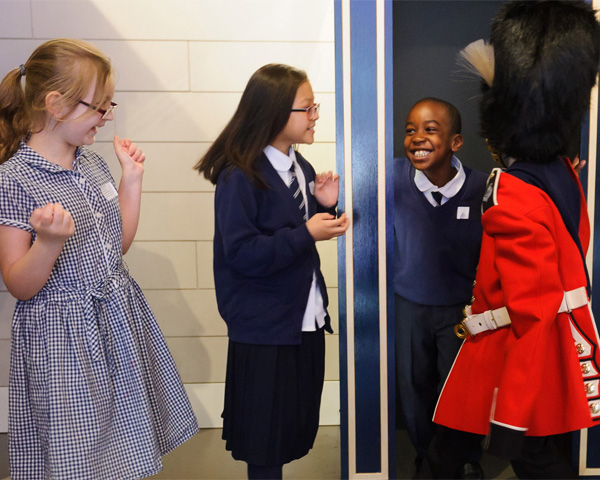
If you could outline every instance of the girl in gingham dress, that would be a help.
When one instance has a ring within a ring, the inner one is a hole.
[[[197,432],[197,423],[173,361],[153,315],[138,285],[130,276],[122,257],[131,246],[138,224],[145,155],[132,141],[115,136],[114,148],[123,172],[118,190],[103,159],[85,146],[93,144],[97,130],[113,118],[115,85],[109,60],[92,46],[78,40],[58,39],[40,45],[25,64],[7,74],[0,87],[0,269],[8,291],[18,299],[13,319],[9,398],[9,448],[12,479],[136,479],[153,475],[162,468],[161,457]]]

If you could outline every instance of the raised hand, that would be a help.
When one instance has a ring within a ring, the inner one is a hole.
[[[587,162],[586,160],[580,160],[579,155],[578,153],[573,160],[572,159],[571,163],[576,174],[579,176],[579,175],[581,171],[585,166]]]
[[[347,218],[345,213],[337,218],[330,214],[326,213],[317,213],[306,222],[306,226],[309,232],[315,241],[328,240],[343,235],[349,226],[349,219]]]
[[[38,239],[44,242],[58,244],[64,244],[68,238],[73,235],[75,227],[73,219],[68,211],[63,208],[60,203],[48,203],[43,207],[35,209],[30,216],[29,222],[36,232]]]
[[[122,174],[118,189],[119,197],[119,205],[121,210],[123,231],[122,242],[122,253],[125,254],[133,242],[139,221],[141,201],[141,195],[144,167],[145,155],[139,147],[129,139],[125,139],[121,140],[118,135],[115,135],[113,145],[122,169]]]
[[[333,207],[338,202],[339,184],[339,176],[330,171],[329,172],[317,174],[315,178],[315,186],[314,195],[321,206],[328,207]]]
[[[124,174],[129,173],[143,174],[144,168],[145,155],[139,147],[129,139],[127,138],[121,140],[118,135],[115,135],[113,143],[114,149]]]

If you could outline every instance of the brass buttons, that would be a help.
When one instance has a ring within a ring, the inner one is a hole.
[[[594,384],[592,383],[586,383],[585,385],[586,393],[589,395],[591,395],[595,393],[596,392],[596,388]]]
[[[589,363],[582,363],[581,366],[581,370],[583,374],[587,374],[591,371],[591,367]]]

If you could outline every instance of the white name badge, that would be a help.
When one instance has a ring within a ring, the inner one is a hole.
[[[107,183],[101,186],[101,191],[107,200],[110,200],[118,196],[118,193],[114,185],[110,182]]]
[[[466,206],[460,206],[458,207],[457,208],[457,219],[469,219],[470,211],[470,207]]]

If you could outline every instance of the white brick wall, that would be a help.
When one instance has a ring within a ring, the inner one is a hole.
[[[97,137],[96,149],[105,157],[118,181],[119,169],[110,141],[115,133],[140,143],[147,156],[140,225],[136,239],[126,259],[132,273],[143,288],[171,348],[202,427],[220,427],[227,340],[225,327],[217,312],[212,274],[213,186],[191,168],[231,117],[248,78],[260,65],[272,62],[288,63],[307,71],[318,101],[322,104],[315,145],[300,148],[318,171],[335,169],[335,105],[333,0],[0,0],[0,76],[24,62],[36,46],[46,39],[56,37],[79,37],[90,41],[111,57],[118,76],[115,100],[120,105],[114,122],[107,124]],[[0,282],[0,431],[6,431],[10,322],[14,301]],[[339,424],[338,361],[338,336],[327,336],[327,365],[322,416],[322,424]],[[333,323],[337,331],[337,267],[336,242],[318,244],[332,304]]]

